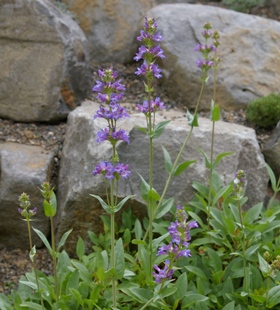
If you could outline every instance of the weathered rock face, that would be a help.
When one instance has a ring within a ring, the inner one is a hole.
[[[138,22],[143,19],[145,13],[155,5],[154,0],[151,1],[147,0],[116,0],[112,1],[104,0],[63,0],[63,2],[69,6],[69,10],[74,13],[80,26],[83,30],[89,42],[90,54],[91,61],[100,62],[118,62],[123,63],[132,61],[133,49],[135,46],[136,34],[138,27]]]
[[[276,177],[277,181],[279,177],[280,179],[280,121],[279,121],[270,139],[264,146],[263,153],[265,157],[265,159],[268,164],[272,169]]]
[[[193,51],[197,43],[204,44],[201,33],[204,25],[207,21],[211,23],[214,29],[218,30],[220,34],[220,40],[219,53],[222,60],[218,69],[217,84],[217,101],[219,105],[227,109],[235,109],[246,106],[250,100],[273,93],[279,93],[280,67],[280,22],[210,6],[186,4],[164,4],[155,7],[146,14],[157,19],[158,27],[162,31],[164,38],[161,45],[165,52],[166,58],[162,63],[165,79],[164,85],[173,97],[181,100],[189,108],[195,106],[201,85],[200,79],[201,73],[195,62],[202,54]],[[200,108],[209,109],[212,97],[213,77],[210,76]]]
[[[105,121],[98,119],[93,122],[93,115],[100,105],[92,102],[86,102],[81,106],[69,114],[67,131],[64,145],[59,178],[59,197],[60,217],[57,224],[59,236],[72,227],[74,231],[67,243],[70,250],[74,251],[78,235],[87,240],[86,230],[91,230],[99,233],[103,228],[100,217],[104,212],[97,200],[89,195],[94,194],[104,197],[105,191],[104,177],[91,175],[96,164],[103,160],[110,159],[111,153],[110,144],[106,142],[96,145],[96,133],[107,125]],[[264,200],[268,179],[265,163],[257,142],[254,130],[238,125],[221,122],[216,123],[215,154],[231,151],[235,154],[222,160],[218,168],[224,182],[227,183],[233,180],[235,170],[244,169],[248,172],[248,186],[249,206]],[[129,131],[131,144],[119,143],[117,150],[121,162],[129,165],[132,172],[129,180],[120,182],[119,189],[120,198],[133,193],[136,197],[125,206],[132,207],[140,215],[146,210],[140,196],[140,179],[138,173],[148,180],[149,171],[148,158],[148,138],[136,128],[140,126],[145,127],[146,122],[144,116],[136,114],[129,119],[124,121],[121,127]],[[194,129],[190,142],[182,156],[182,161],[197,159],[196,163],[180,176],[173,179],[167,193],[166,198],[174,196],[176,204],[187,203],[193,195],[192,185],[193,181],[207,182],[208,172],[205,168],[204,159],[196,148],[199,147],[209,154],[211,137],[211,122],[206,119],[199,119],[199,127]],[[161,148],[162,144],[174,159],[190,129],[187,123],[187,119],[178,114],[176,119],[169,124],[164,133],[154,144],[154,186],[160,194],[163,190],[167,176],[164,167],[163,153]],[[170,115],[166,112],[165,118],[169,119]],[[161,121],[165,119],[164,116],[157,119]]]
[[[24,192],[30,196],[31,208],[37,207],[37,213],[31,225],[40,230],[48,237],[49,231],[49,220],[44,215],[42,204],[43,200],[40,192],[38,188],[44,181],[50,181],[53,158],[53,154],[45,152],[41,147],[35,146],[29,146],[9,142],[0,144],[0,215],[1,219],[0,230],[0,248],[7,247],[29,249],[29,242],[27,230],[27,224],[22,219],[18,211],[19,205],[18,197]],[[43,244],[36,234],[32,230],[33,243],[39,247]]]
[[[75,107],[77,103],[84,99],[90,88],[89,77],[87,41],[81,29],[69,16],[63,14],[58,10],[48,0],[2,0],[0,4],[0,42],[1,46],[0,53],[0,117],[21,121],[54,121],[65,119],[70,111]]]

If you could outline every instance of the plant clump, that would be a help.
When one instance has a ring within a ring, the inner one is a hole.
[[[267,128],[275,126],[280,119],[280,96],[272,93],[271,94],[265,97],[259,98],[251,101],[248,106],[246,113],[247,115],[247,119],[251,122],[262,127]]]

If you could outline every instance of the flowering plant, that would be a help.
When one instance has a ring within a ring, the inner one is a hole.
[[[33,228],[44,243],[53,259],[54,276],[46,276],[35,268],[36,256],[34,247],[30,246],[33,271],[22,277],[18,289],[9,296],[0,295],[0,307],[4,309],[66,309],[123,309],[151,309],[168,310],[172,309],[209,310],[242,310],[277,309],[280,303],[280,274],[279,269],[280,238],[279,234],[280,222],[279,204],[275,199],[280,189],[280,179],[277,183],[271,168],[267,166],[274,194],[265,209],[262,202],[245,211],[247,176],[245,170],[237,170],[231,183],[225,186],[215,169],[219,163],[229,152],[213,157],[215,124],[220,118],[220,109],[216,102],[215,79],[220,59],[218,55],[219,35],[209,23],[205,24],[202,33],[205,43],[196,45],[195,50],[203,55],[196,61],[201,73],[201,88],[194,114],[187,113],[190,130],[174,161],[163,146],[163,156],[168,177],[161,195],[156,191],[153,179],[153,140],[162,135],[169,121],[157,123],[156,113],[166,107],[159,97],[153,98],[153,80],[161,77],[161,70],[156,61],[165,57],[159,43],[163,38],[153,18],[145,18],[144,27],[137,39],[141,44],[134,59],[143,62],[135,73],[145,79],[144,83],[147,99],[137,108],[146,118],[146,127],[139,129],[149,137],[149,180],[147,181],[140,175],[142,199],[146,202],[148,219],[141,221],[129,210],[122,213],[122,225],[116,229],[115,215],[132,196],[128,196],[118,201],[118,182],[130,177],[129,164],[120,162],[116,147],[117,143],[130,143],[129,133],[119,128],[118,121],[129,117],[128,111],[119,104],[125,89],[113,68],[98,71],[99,79],[93,89],[101,104],[93,118],[103,118],[107,126],[97,133],[97,143],[109,143],[112,151],[110,160],[103,160],[93,168],[93,177],[103,177],[106,184],[106,201],[96,195],[92,195],[109,215],[101,217],[104,224],[104,234],[97,235],[89,231],[94,251],[88,255],[83,239],[79,238],[76,248],[77,258],[70,258],[66,251],[59,252],[71,231],[66,232],[56,247],[52,220],[56,213],[56,197],[53,188],[45,182],[40,190],[44,199],[44,213],[50,220],[52,229],[50,245],[46,237],[37,229]],[[212,127],[211,151],[209,156],[201,149],[197,149],[205,157],[205,166],[210,171],[208,185],[193,181],[195,193],[194,198],[183,206],[176,205],[173,198],[165,198],[171,179],[183,173],[195,160],[180,162],[181,155],[187,144],[194,129],[198,124],[198,108],[210,70],[214,72],[213,100],[210,104]],[[30,209],[29,195],[21,194],[19,212],[26,220],[30,231],[30,222],[36,214],[36,208]]]

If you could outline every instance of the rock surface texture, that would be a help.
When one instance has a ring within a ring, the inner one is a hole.
[[[68,16],[61,13],[51,2],[43,0],[2,0],[0,4],[0,42],[1,46],[0,53],[0,117],[24,122],[37,121],[56,121],[67,118],[68,112],[74,109],[77,103],[84,99],[90,89],[89,78],[87,40],[78,25]]]
[[[265,157],[265,159],[268,164],[272,169],[276,177],[276,182],[280,177],[280,120],[274,130],[272,135],[270,139],[264,146],[263,153]]]
[[[217,84],[217,101],[222,108],[230,109],[244,108],[253,99],[273,93],[279,93],[280,67],[280,23],[275,21],[256,16],[249,15],[211,6],[192,4],[163,4],[155,7],[146,14],[157,19],[158,27],[162,31],[164,38],[161,45],[166,54],[166,58],[163,63],[165,80],[164,84],[172,96],[180,100],[190,108],[195,106],[201,83],[199,79],[201,75],[200,70],[195,63],[202,54],[193,52],[197,42],[204,44],[201,33],[203,25],[208,21],[212,24],[213,28],[218,30],[220,34],[220,40],[219,53],[222,60],[218,69]],[[208,110],[212,97],[213,77],[210,76],[200,108]]]
[[[47,153],[40,147],[23,145],[15,143],[0,143],[0,215],[1,219],[0,232],[0,248],[7,247],[29,249],[29,242],[27,230],[27,224],[22,219],[18,211],[19,205],[18,197],[24,192],[30,196],[31,208],[37,207],[37,213],[34,221],[31,225],[40,230],[47,236],[49,232],[49,221],[44,215],[42,206],[43,200],[40,192],[38,189],[44,181],[50,181],[53,159],[52,153]],[[42,242],[33,231],[33,241],[38,247],[42,246]]]
[[[115,0],[111,1],[105,0],[63,0],[63,2],[69,6],[69,10],[73,12],[80,26],[83,30],[89,42],[90,54],[91,61],[100,62],[117,61],[122,63],[127,62],[132,60],[132,56],[134,52],[133,47],[135,47],[135,35],[137,31],[138,23],[145,15],[147,11],[155,5],[155,1],[143,0],[135,0],[131,1],[123,0]]]
[[[107,125],[103,120],[97,119],[93,122],[93,116],[100,105],[89,101],[69,114],[68,122],[59,178],[59,196],[60,218],[57,224],[59,237],[72,226],[75,230],[67,243],[70,250],[74,251],[78,235],[87,240],[87,229],[98,233],[102,227],[100,216],[104,212],[97,200],[89,194],[101,195],[104,199],[105,191],[104,177],[100,176],[92,176],[96,164],[103,160],[110,160],[111,154],[111,145],[105,141],[99,145],[96,142],[96,133]],[[216,127],[215,154],[232,151],[234,154],[222,160],[217,170],[221,173],[224,184],[233,181],[235,171],[239,169],[247,170],[248,176],[248,186],[249,206],[264,200],[268,179],[265,163],[257,142],[254,130],[238,125],[221,122],[217,122]],[[149,171],[148,162],[148,138],[136,128],[147,125],[143,114],[134,114],[120,126],[129,132],[131,144],[120,143],[117,148],[121,163],[128,164],[132,172],[128,181],[121,181],[119,187],[119,194],[121,198],[130,194],[137,195],[127,205],[137,211],[139,216],[146,210],[140,195],[140,179],[138,173],[148,180]],[[206,184],[209,172],[205,169],[204,159],[197,149],[199,147],[209,154],[211,137],[211,121],[201,118],[198,126],[194,130],[189,144],[182,155],[182,161],[198,159],[196,163],[190,166],[187,171],[178,177],[174,178],[167,193],[166,198],[174,196],[176,204],[187,203],[193,195],[192,182],[196,180]],[[160,194],[163,190],[167,176],[164,167],[162,145],[168,150],[173,160],[190,129],[187,123],[187,119],[179,113],[173,114],[175,118],[167,127],[164,133],[154,144],[154,186]],[[156,121],[165,120],[164,115]],[[170,115],[166,112],[165,118],[169,119]],[[257,178],[254,172],[258,171]]]

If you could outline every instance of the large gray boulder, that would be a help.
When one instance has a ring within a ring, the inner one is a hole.
[[[90,58],[95,62],[119,62],[121,63],[130,62],[132,59],[134,43],[136,39],[136,35],[138,28],[138,22],[144,19],[145,13],[155,5],[155,1],[145,0],[119,0],[115,1],[97,0],[86,1],[74,0],[62,0],[74,14],[78,23],[83,30],[89,42],[90,54]]]
[[[263,152],[266,161],[272,169],[276,177],[277,181],[279,177],[280,179],[280,121],[279,121],[270,138],[264,145]]]
[[[102,176],[93,176],[92,172],[98,162],[111,158],[111,145],[105,141],[99,145],[96,142],[96,133],[106,126],[106,121],[98,119],[92,120],[99,105],[89,101],[69,114],[59,176],[58,200],[60,217],[57,222],[58,237],[71,228],[75,228],[67,243],[69,251],[74,251],[78,235],[87,240],[87,231],[91,230],[97,233],[104,230],[99,216],[105,213],[97,200],[89,195],[95,194],[105,198],[105,184]],[[254,130],[243,126],[218,121],[216,125],[215,154],[231,151],[235,154],[223,159],[217,169],[221,175],[224,185],[234,180],[234,172],[241,168],[248,172],[248,185],[249,207],[258,202],[263,201],[266,192],[268,177],[263,157],[260,151]],[[132,207],[138,216],[142,216],[146,209],[140,196],[140,179],[138,173],[148,180],[149,171],[148,158],[148,138],[137,128],[141,126],[145,127],[146,122],[143,114],[134,114],[120,126],[129,132],[131,141],[129,145],[122,143],[118,144],[117,151],[121,162],[129,165],[132,172],[130,178],[126,181],[121,181],[119,187],[119,195],[122,198],[129,194],[137,195],[124,206]],[[174,196],[176,205],[186,203],[193,197],[192,181],[199,181],[206,184],[208,179],[208,172],[205,168],[204,159],[197,149],[199,147],[209,154],[211,137],[211,123],[208,119],[200,118],[198,127],[194,128],[189,144],[183,153],[182,160],[198,160],[186,172],[172,180],[166,198]],[[166,112],[156,120],[159,121],[174,118],[160,138],[154,141],[154,187],[160,194],[164,188],[167,177],[164,167],[162,145],[168,150],[173,160],[190,129],[187,123],[187,119],[180,114]]]
[[[211,6],[195,4],[163,4],[155,7],[146,14],[157,19],[158,27],[162,32],[164,37],[161,45],[165,52],[166,58],[162,63],[165,78],[164,84],[170,94],[190,108],[195,106],[201,84],[200,80],[201,72],[195,63],[202,54],[193,51],[197,43],[203,43],[201,32],[205,23],[210,22],[214,28],[220,32],[220,40],[219,53],[222,60],[218,69],[217,84],[217,101],[222,108],[229,109],[245,108],[249,101],[258,97],[265,96],[272,92],[279,93],[280,68],[280,22]],[[208,109],[212,98],[213,80],[212,74],[205,88],[205,95],[200,105],[200,109]]]
[[[87,41],[81,29],[69,16],[62,14],[49,0],[2,0],[0,4],[0,41],[1,45],[0,54],[0,117],[24,122],[39,121],[57,121],[66,118],[68,114],[80,101],[84,100],[90,88],[90,77],[89,73]]]
[[[49,223],[49,219],[44,216],[43,207],[43,200],[39,188],[43,182],[50,181],[53,161],[53,154],[45,152],[43,148],[36,146],[31,146],[8,142],[0,143],[0,208],[1,225],[0,223],[0,248],[7,247],[29,249],[29,241],[26,222],[22,220],[22,218],[18,211],[19,205],[18,197],[24,192],[30,196],[31,208],[37,207],[37,213],[33,218],[31,225],[40,230],[47,236],[50,232]],[[32,231],[33,246],[35,244],[40,248],[43,244],[36,234]]]

